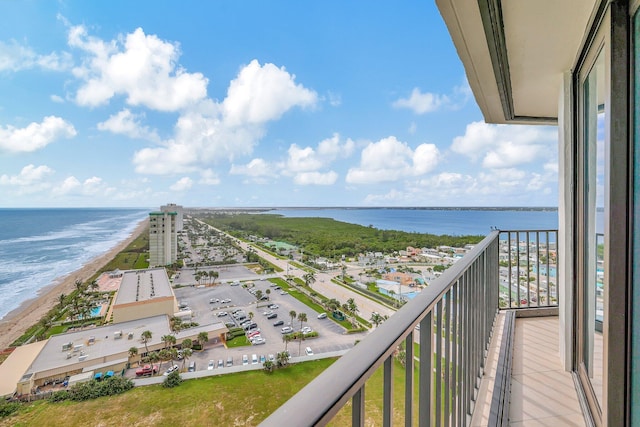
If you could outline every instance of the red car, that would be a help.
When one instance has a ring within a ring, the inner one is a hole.
[[[148,365],[144,365],[136,370],[136,377],[147,376],[157,373],[159,368],[158,365],[152,365],[154,366]]]

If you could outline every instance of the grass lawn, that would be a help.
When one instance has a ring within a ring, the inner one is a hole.
[[[161,386],[139,387],[122,395],[96,399],[92,401],[76,403],[70,402],[59,403],[37,402],[20,411],[19,415],[0,420],[0,426],[116,426],[174,426],[178,425],[199,426],[255,426],[335,361],[335,359],[323,359],[317,361],[302,363],[268,374],[262,371],[253,371],[186,381],[176,388],[166,389]]]

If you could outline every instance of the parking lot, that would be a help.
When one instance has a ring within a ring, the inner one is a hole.
[[[342,327],[328,318],[318,319],[318,314],[289,294],[283,295],[276,289],[274,284],[266,280],[259,279],[250,281],[266,296],[266,289],[270,289],[269,301],[256,301],[256,297],[245,287],[224,282],[211,287],[185,287],[174,289],[179,303],[187,305],[194,315],[192,320],[202,325],[217,322],[235,322],[231,314],[232,310],[239,308],[248,314],[253,312],[253,319],[266,342],[260,345],[246,346],[228,349],[214,337],[210,337],[210,341],[203,352],[194,352],[189,361],[196,361],[196,370],[206,370],[209,360],[215,360],[214,369],[218,369],[218,360],[223,359],[226,368],[228,357],[232,358],[234,367],[241,364],[243,355],[247,355],[250,364],[254,353],[259,360],[261,354],[268,358],[269,354],[277,354],[285,349],[281,328],[290,324],[294,330],[300,330],[300,322],[296,319],[291,323],[290,311],[307,313],[307,321],[303,324],[318,332],[318,337],[305,340],[299,345],[298,341],[288,343],[288,350],[292,356],[304,355],[305,347],[311,347],[315,354],[350,349],[356,341],[363,338],[364,333],[347,335]],[[270,310],[277,314],[277,318],[267,319],[263,313]],[[285,323],[281,326],[273,326],[274,322],[281,321]],[[272,304],[277,304],[279,308],[271,309],[267,308]],[[219,312],[227,312],[227,315],[219,317]],[[238,276],[247,273],[237,270]],[[292,288],[290,292],[298,292]]]

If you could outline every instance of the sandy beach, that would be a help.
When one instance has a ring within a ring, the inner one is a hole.
[[[23,334],[29,327],[36,323],[52,308],[57,304],[59,295],[63,293],[69,295],[75,288],[74,284],[76,280],[86,281],[110,261],[145,230],[148,223],[148,219],[141,221],[129,237],[118,244],[108,252],[90,261],[77,270],[63,277],[56,279],[53,284],[42,289],[37,297],[26,301],[17,308],[6,315],[0,322],[0,349],[4,349]]]

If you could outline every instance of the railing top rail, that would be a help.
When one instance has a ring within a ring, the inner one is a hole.
[[[463,257],[450,267],[436,280],[353,348],[268,417],[261,425],[279,427],[283,425],[291,425],[295,421],[304,425],[325,425],[366,381],[371,375],[409,334],[413,333],[413,329],[425,315],[431,311],[437,303],[472,264],[498,237],[499,231],[494,230]]]

